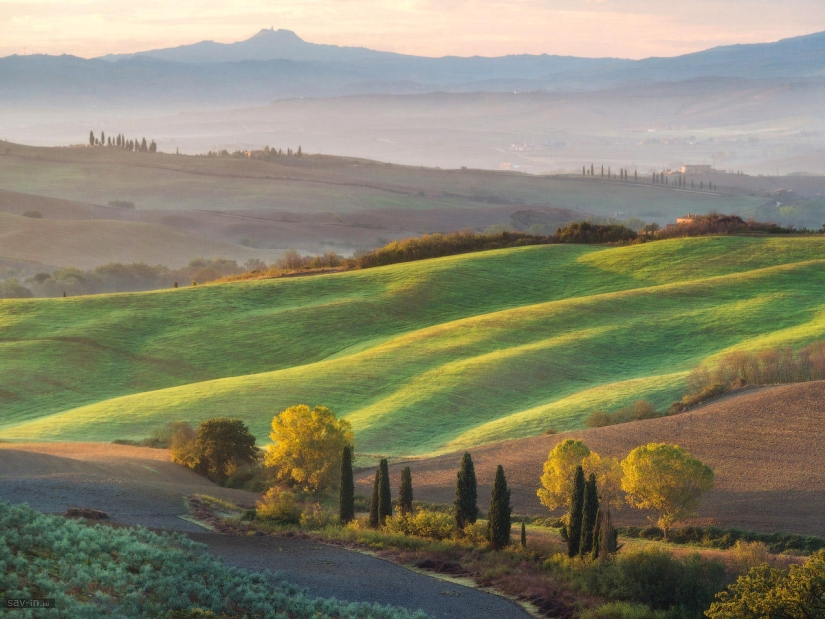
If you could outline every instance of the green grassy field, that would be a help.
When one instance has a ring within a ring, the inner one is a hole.
[[[705,359],[733,349],[802,344],[825,337],[825,239],[721,237],[673,240],[623,248],[584,246],[542,246],[487,252],[323,276],[205,286],[150,293],[0,302],[0,439],[108,441],[119,438],[143,438],[154,427],[178,418],[194,422],[217,415],[242,417],[264,443],[272,416],[294,403],[325,404],[354,423],[358,452],[419,456],[510,438],[582,427],[582,421],[595,407],[612,409],[646,397],[662,408],[683,394],[686,372]]]

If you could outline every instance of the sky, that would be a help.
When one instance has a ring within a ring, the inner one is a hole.
[[[125,53],[211,40],[228,43],[248,38],[263,28],[290,29],[309,42],[353,46],[425,56],[459,55],[552,54],[594,57],[605,56],[635,58],[678,55],[725,44],[763,42],[825,30],[825,0],[272,0],[0,0],[0,55],[41,53],[92,57],[110,53]]]

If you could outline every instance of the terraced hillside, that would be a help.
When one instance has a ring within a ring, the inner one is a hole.
[[[294,403],[324,404],[353,421],[359,453],[426,455],[505,439],[537,435],[549,427],[561,430],[580,428],[584,417],[597,407],[614,408],[644,397],[663,407],[683,393],[685,373],[705,358],[737,348],[803,344],[825,336],[825,239],[721,237],[673,240],[623,248],[547,246],[495,251],[323,276],[205,286],[150,293],[0,302],[0,439],[109,441],[118,438],[140,438],[165,421],[227,415],[244,418],[264,443],[272,416]]]

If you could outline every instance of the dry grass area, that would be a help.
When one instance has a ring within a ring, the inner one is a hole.
[[[547,510],[539,503],[535,493],[547,454],[558,443],[567,438],[581,439],[593,450],[601,454],[621,458],[636,446],[652,442],[678,443],[713,468],[716,475],[716,487],[704,501],[699,518],[690,523],[769,532],[778,531],[825,536],[825,380],[809,383],[778,386],[749,391],[714,402],[681,415],[608,427],[514,440],[475,449],[472,453],[480,486],[479,503],[485,508],[496,465],[503,464],[511,488],[516,513],[547,515]],[[455,476],[462,454],[456,453],[439,457],[397,464],[390,468],[396,488],[401,466],[411,465],[416,499],[449,503],[454,497]],[[618,515],[619,524],[639,524],[643,521],[639,511],[625,508]],[[358,475],[359,490],[364,493],[371,478],[371,470]]]

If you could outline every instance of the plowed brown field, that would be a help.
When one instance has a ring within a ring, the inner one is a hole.
[[[699,517],[692,524],[713,525],[761,531],[778,531],[825,536],[825,381],[808,383],[777,386],[742,392],[677,416],[554,435],[546,435],[495,444],[473,450],[472,454],[479,483],[479,505],[485,510],[496,465],[503,464],[511,489],[515,512],[535,515],[550,515],[535,496],[544,461],[552,448],[566,438],[582,439],[591,449],[602,455],[622,458],[636,446],[652,442],[665,442],[679,444],[714,469],[717,486],[704,500]],[[396,464],[391,467],[393,490],[398,486],[401,467],[411,465],[416,500],[450,502],[454,497],[455,478],[462,454],[454,453],[440,457]],[[619,523],[640,524],[645,520],[638,510],[625,508],[618,515]],[[373,477],[370,470],[357,475],[360,492],[366,492]]]

